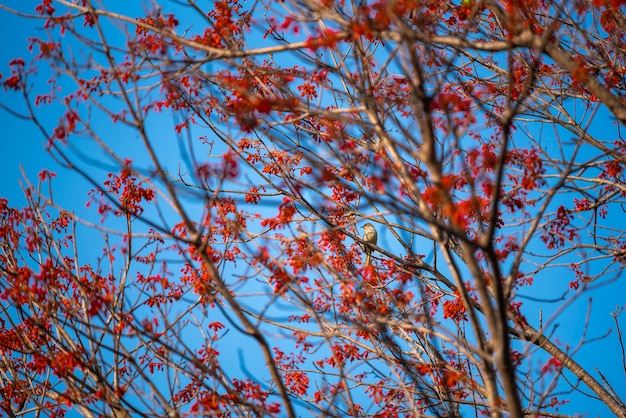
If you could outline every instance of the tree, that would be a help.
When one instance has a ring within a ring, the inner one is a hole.
[[[21,94],[29,113],[23,116],[6,104],[3,109],[36,125],[57,163],[89,182],[85,208],[57,206],[55,173],[44,169],[35,184],[25,179],[26,206],[17,208],[0,198],[1,339],[0,407],[8,417],[34,413],[59,417],[72,410],[86,416],[295,416],[305,414],[336,416],[557,416],[606,408],[619,417],[626,414],[618,376],[579,362],[579,352],[608,328],[586,335],[590,320],[582,322],[583,337],[560,336],[557,326],[563,311],[589,295],[622,290],[626,245],[623,223],[626,143],[620,134],[626,120],[625,0],[332,1],[279,1],[153,2],[140,13],[123,6],[114,11],[89,0],[43,0],[33,11],[14,11],[16,18],[40,19],[43,28],[30,39],[31,51],[10,61],[10,72],[1,79],[7,96]],[[618,307],[593,305],[606,317],[613,316],[616,333],[602,340],[626,370]],[[378,231],[378,244],[365,243],[357,227],[369,221]],[[585,395],[594,398],[594,406],[581,408]],[[372,263],[365,265],[364,249],[372,249]]]

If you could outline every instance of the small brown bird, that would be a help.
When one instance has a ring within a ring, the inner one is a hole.
[[[370,243],[376,246],[377,242],[377,232],[373,225],[369,223],[366,224],[361,227],[364,229],[363,239],[366,243]],[[366,257],[365,264],[367,265],[371,264],[371,256],[373,249],[369,245],[365,245],[364,250]]]

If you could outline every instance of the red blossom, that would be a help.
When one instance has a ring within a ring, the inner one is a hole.
[[[562,367],[562,363],[557,359],[553,357],[548,360],[548,362],[541,367],[541,372],[542,374],[554,372]]]
[[[0,387],[0,409],[8,415],[40,414],[56,417],[75,404],[111,415],[131,405],[136,415],[160,415],[161,402],[133,402],[146,393],[184,415],[293,416],[293,405],[330,415],[454,415],[477,399],[476,414],[552,414],[565,402],[537,382],[543,377],[558,379],[566,366],[580,380],[595,378],[573,367],[569,351],[523,316],[520,290],[530,291],[556,268],[565,268],[564,280],[551,280],[553,290],[572,297],[585,291],[590,280],[609,282],[625,265],[626,241],[617,217],[622,211],[625,146],[618,131],[595,114],[623,123],[624,59],[618,48],[626,37],[619,17],[626,0],[573,1],[573,20],[552,3],[539,0],[490,2],[475,1],[395,0],[292,2],[218,0],[193,6],[203,24],[155,8],[139,18],[123,17],[86,0],[78,0],[59,13],[53,0],[40,0],[34,10],[44,22],[46,38],[29,38],[29,61],[15,57],[1,84],[9,96],[24,96],[26,107],[5,108],[46,131],[54,158],[92,183],[89,202],[102,217],[56,207],[67,197],[53,171],[40,170],[36,186],[24,181],[26,207],[17,209],[0,197],[0,278],[0,368],[8,378]],[[355,227],[370,218],[380,225],[376,264],[363,266],[362,232]],[[489,350],[521,339],[525,349],[493,353],[500,364],[494,369]],[[547,348],[556,357],[533,369],[529,355]],[[616,412],[601,382],[587,387]],[[481,376],[512,395],[499,399]],[[183,160],[178,171],[169,153],[180,149]],[[268,373],[245,369],[260,358]],[[484,353],[467,349],[492,338]],[[131,31],[108,32],[131,22]],[[141,158],[142,170],[127,157]],[[232,367],[233,357],[247,361]]]
[[[444,318],[452,318],[455,322],[466,321],[468,320],[465,307],[458,293],[454,300],[445,300],[443,303],[443,310]]]

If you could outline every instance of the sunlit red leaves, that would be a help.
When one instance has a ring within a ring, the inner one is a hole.
[[[407,391],[398,389],[390,384],[387,380],[382,379],[368,384],[365,391],[378,407],[381,408],[377,416],[392,417],[398,417],[401,410],[407,399]],[[464,391],[458,390],[460,383],[466,380],[464,372],[460,371],[454,370],[451,364],[447,367],[443,365],[438,365],[415,362],[411,364],[412,372],[431,379],[438,388],[444,388],[443,390],[450,391],[449,395],[461,398],[468,396]],[[422,405],[422,400],[417,400],[415,406]]]
[[[398,401],[402,401],[405,397],[404,392],[394,388],[390,388],[388,384],[385,380],[382,379],[374,384],[368,385],[365,391],[368,397],[372,398],[375,404],[379,405],[381,409],[377,415],[379,417],[396,417],[400,416],[398,413],[401,407],[398,405]]]
[[[453,223],[455,225],[465,229],[472,226],[484,225],[488,218],[488,214],[490,207],[490,200],[486,198],[475,196],[473,196],[467,199],[459,200],[452,206],[446,206],[443,212],[445,215],[449,216]],[[501,227],[501,222],[496,219],[496,225]],[[475,230],[472,234],[475,234]]]
[[[306,357],[301,354],[296,354],[292,353],[288,354],[284,352],[277,347],[273,347],[274,355],[274,360],[278,368],[285,371],[296,369],[298,365],[302,364],[306,361]],[[298,333],[298,341],[300,342],[306,338],[306,335],[302,333]]]
[[[212,97],[207,97],[202,100],[197,99],[201,86],[201,80],[194,76],[182,76],[178,78],[174,78],[167,74],[163,74],[160,90],[163,95],[155,100],[150,108],[159,113],[163,108],[168,108],[177,111],[187,109],[191,106],[196,106],[207,107],[207,112],[210,113],[215,101]],[[191,121],[195,120],[193,114],[186,117],[181,123],[177,124],[178,128],[178,134]]]
[[[169,304],[180,299],[183,294],[183,289],[180,283],[174,281],[170,281],[166,276],[159,274],[147,276],[138,271],[136,274],[136,281],[137,283],[145,286],[146,300],[146,304],[151,307],[155,306],[159,308],[163,305]],[[155,261],[152,261],[147,264],[153,263]]]
[[[591,71],[590,64],[583,56],[578,55],[573,57],[576,64],[576,68],[573,71],[571,75],[574,85],[581,88],[581,92],[585,92],[584,85],[588,80]]]
[[[356,281],[349,277],[338,286],[337,296],[327,295],[334,304],[338,312],[355,321],[368,323],[382,317],[386,317],[397,310],[402,310],[414,303],[415,295],[410,288],[396,287],[399,272],[394,269],[394,262],[390,260],[384,260],[376,263],[376,268],[373,264],[365,266],[358,271],[361,275],[360,280]],[[374,329],[358,335],[362,338],[369,339],[371,335],[378,334]]]
[[[571,289],[578,290],[580,284],[591,281],[591,278],[582,270],[581,264],[577,263],[571,263],[569,267],[574,273],[575,279],[568,284]]]
[[[296,212],[296,209],[293,200],[287,197],[284,197],[282,202],[279,207],[279,214],[274,218],[269,218],[265,219],[261,222],[261,226],[268,227],[271,229],[279,229],[284,227],[292,221],[292,219]]]
[[[219,33],[212,28],[205,28],[205,29],[202,35],[196,35],[193,39],[194,42],[214,48],[222,48],[224,47],[223,43],[222,38]]]
[[[434,116],[434,123],[439,127],[446,132],[454,131],[456,129],[471,127],[476,121],[475,113],[473,108],[472,101],[466,92],[473,89],[472,84],[469,82],[462,87],[457,86],[453,84],[445,87],[443,91],[434,97],[430,103],[431,110]]]
[[[258,150],[260,143],[260,141],[254,140],[248,137],[247,137],[240,139],[238,143],[237,141],[237,146],[242,150],[247,150],[251,148],[254,148]]]
[[[224,324],[218,321],[213,321],[215,322],[212,322],[206,327],[212,330],[216,333],[220,330],[225,328]]]
[[[585,198],[580,199],[576,198],[574,198],[574,206],[576,211],[578,212],[582,212],[590,210],[592,207],[592,203],[589,199]]]
[[[508,309],[509,313],[513,315],[515,322],[522,328],[527,326],[528,322],[525,317],[521,312],[522,302],[511,302],[509,305]]]
[[[206,232],[202,237],[202,244],[198,246],[194,245],[185,246],[178,248],[179,252],[189,257],[192,261],[185,263],[181,269],[182,275],[181,280],[186,284],[190,284],[196,293],[203,296],[203,301],[213,303],[216,293],[214,287],[215,273],[211,265],[217,266],[225,262],[235,262],[239,259],[247,257],[237,245],[232,245],[232,241],[237,239],[247,229],[247,218],[238,210],[234,199],[230,197],[211,199],[204,218],[199,226]],[[187,240],[187,226],[183,223],[179,223],[172,229],[172,233]],[[179,297],[182,291],[176,284],[171,284],[171,291],[168,297],[175,298]],[[217,244],[230,244],[222,249]]]
[[[309,379],[308,375],[304,372],[300,371],[295,371],[291,372],[287,372],[283,374],[283,377],[285,385],[290,391],[299,395],[303,395],[307,392],[309,385]]]
[[[244,199],[247,204],[257,204],[259,203],[261,198],[260,189],[257,187],[252,187],[248,193],[246,194]]]
[[[249,12],[245,10],[239,2],[239,0],[223,0],[219,1],[215,1],[212,8],[207,15],[214,23],[214,27],[225,40],[231,38],[235,35],[239,34],[249,25],[251,17]]]
[[[393,16],[393,12],[391,5],[387,2],[381,2],[372,3],[371,6],[363,6],[363,13],[367,17],[363,20],[371,26],[373,31],[384,31],[388,29],[392,21]]]
[[[298,34],[300,31],[300,26],[297,22],[296,18],[293,16],[290,15],[286,16],[284,20],[276,29],[286,30],[290,28],[290,27],[293,29],[291,29],[294,34]]]
[[[453,92],[447,93],[442,93],[437,96],[432,100],[431,105],[431,110],[439,110],[444,112],[447,114],[457,112],[465,112],[469,111],[471,104],[470,100],[457,94]]]
[[[66,113],[64,117],[60,119],[59,123],[53,130],[53,134],[51,139],[50,137],[49,145],[53,144],[55,140],[59,140],[61,143],[65,144],[68,136],[76,130],[76,123],[80,121],[80,118],[76,112],[70,109]],[[45,101],[47,99],[43,98],[41,99]]]
[[[343,183],[334,181],[336,182],[332,182],[331,191],[332,189],[332,194],[331,194],[333,201],[340,205],[344,204],[347,205],[358,200],[360,196],[359,192],[346,185]],[[341,212],[341,208],[337,210],[331,212]],[[333,215],[337,216],[341,215],[338,213],[333,213]],[[342,175],[341,171],[338,175]]]
[[[266,65],[256,69],[251,60],[237,62],[238,70],[222,71],[210,80],[217,88],[207,89],[205,80],[192,74],[174,75],[175,63],[159,69],[162,98],[144,106],[145,111],[201,109],[201,115],[232,123],[249,133],[274,116],[301,135],[310,134],[316,145],[327,146],[350,159],[350,164],[312,164],[302,155],[290,149],[265,149],[270,140],[243,139],[215,165],[200,163],[192,174],[203,182],[238,180],[242,170],[237,161],[242,156],[266,177],[310,181],[297,176],[314,177],[311,184],[329,194],[331,203],[316,208],[335,225],[321,233],[317,242],[306,238],[290,240],[275,233],[296,225],[302,205],[286,196],[275,213],[260,222],[265,236],[281,239],[284,258],[276,258],[271,247],[258,246],[258,257],[232,243],[248,232],[245,218],[232,197],[222,199],[212,196],[203,213],[207,216],[196,219],[203,244],[178,247],[185,260],[179,284],[167,274],[136,274],[135,279],[149,294],[146,304],[157,309],[179,299],[189,288],[202,296],[202,302],[216,302],[216,272],[209,267],[250,256],[277,294],[284,294],[291,284],[312,288],[311,305],[315,313],[339,312],[346,321],[355,320],[365,323],[378,317],[390,317],[394,311],[411,305],[416,298],[412,290],[419,273],[395,270],[385,255],[377,258],[373,266],[358,268],[361,250],[345,232],[353,224],[347,209],[364,197],[348,183],[362,181],[365,190],[404,199],[410,191],[393,185],[396,176],[379,149],[376,161],[364,163],[362,143],[372,143],[372,137],[351,137],[356,130],[345,121],[357,118],[356,112],[338,117],[308,116],[302,119],[300,106],[319,97],[337,81],[327,68],[288,70]],[[514,149],[505,155],[505,184],[497,191],[494,176],[500,160],[497,132],[488,142],[471,132],[472,147],[466,154],[462,172],[456,172],[454,163],[448,166],[439,184],[434,184],[422,168],[410,167],[413,178],[438,221],[468,231],[486,222],[493,197],[499,196],[512,213],[533,205],[530,197],[545,185],[541,151],[530,149]],[[322,55],[322,48],[339,48],[361,37],[379,42],[382,32],[406,24],[415,35],[428,36],[431,21],[450,26],[458,24],[459,10],[465,10],[468,19],[476,2],[449,3],[438,1],[399,0],[394,2],[373,1],[358,8],[343,32],[333,28],[312,36],[306,46]],[[473,125],[478,99],[488,106],[492,96],[521,99],[523,88],[532,75],[529,68],[514,61],[506,83],[496,82],[497,77],[476,80],[462,79],[473,75],[469,66],[458,70],[465,88],[438,85],[426,110],[435,114],[438,141],[446,145],[448,131],[439,129],[449,122],[454,130]],[[207,14],[208,24],[197,34],[186,38],[216,48],[230,48],[240,52],[248,17],[237,1],[218,1]],[[99,211],[137,216],[143,214],[145,204],[155,199],[151,187],[128,168],[110,175],[103,185],[119,207],[103,199]],[[385,77],[376,71],[376,63],[370,60],[373,80],[380,76],[379,83],[371,87],[375,105],[391,110],[401,118],[414,119],[412,101],[414,90],[410,75]],[[114,278],[85,269],[76,283],[90,299],[88,314],[92,317],[106,313],[112,301],[105,296],[116,293]],[[178,23],[174,17],[157,15],[139,20],[165,32],[165,36],[138,25],[136,45],[143,52],[157,56],[167,53],[167,32],[173,32]],[[204,390],[200,381],[177,399],[195,403],[193,412],[226,413],[237,401],[232,394]],[[466,320],[465,308],[459,296],[427,289],[420,295],[426,308],[455,322]],[[514,24],[540,31],[534,16],[541,16],[541,1],[517,2],[504,2],[513,23],[503,30],[512,32]],[[563,238],[572,239],[570,209],[562,209],[546,223],[546,241],[550,248],[564,245]],[[115,76],[105,70],[89,81],[80,80],[76,100],[92,99],[109,90]],[[321,361],[324,367],[339,367],[365,358],[356,345],[334,345],[332,358]],[[441,387],[453,388],[462,380],[462,373],[419,364],[415,370],[423,376],[431,373]],[[304,371],[292,370],[283,373],[285,384],[294,394],[303,395],[309,390],[309,377]],[[384,388],[385,381],[367,391],[380,402],[390,402],[381,415],[397,413],[392,401],[404,395],[400,391]],[[262,406],[268,395],[251,381],[233,381],[235,389]],[[15,274],[28,280],[54,283],[57,264],[42,272],[16,269]],[[21,239],[32,253],[47,243],[40,233],[28,233],[23,237],[6,231],[7,242]],[[274,192],[256,184],[242,186],[245,204],[266,203],[263,194]],[[512,237],[497,237],[496,257],[502,262],[520,249]],[[449,71],[444,53],[419,50],[419,59],[442,72]],[[65,139],[81,120],[76,113],[68,113],[54,132],[56,139]],[[302,273],[327,266],[338,271],[336,288],[313,274],[308,279]],[[213,370],[218,370],[216,348],[204,347],[197,356]],[[623,174],[620,165],[611,161],[604,166],[605,176],[614,180]],[[114,72],[125,82],[136,79],[132,62]],[[307,23],[289,15],[279,28],[294,31]],[[538,73],[546,78],[559,72],[554,64],[540,64]],[[180,223],[172,233],[183,242],[190,239],[186,224]],[[46,58],[58,52],[55,44],[40,44],[40,55]],[[149,268],[158,259],[156,253],[132,259]],[[588,198],[575,202],[577,211],[590,210],[593,204]],[[293,314],[289,319],[313,325],[310,314]],[[610,16],[602,14],[601,21],[606,31],[616,30]],[[354,73],[346,81],[367,84],[367,75]],[[179,133],[196,122],[189,117],[173,128]],[[64,230],[69,224],[69,218],[60,216],[53,229]],[[374,340],[377,331],[358,331],[355,337]],[[573,81],[585,81],[588,68],[581,66]],[[5,88],[19,88],[21,82],[19,78],[5,80]],[[207,326],[215,335],[225,326],[216,320]],[[150,321],[142,323],[146,332],[153,333],[159,327]],[[35,285],[36,298],[45,298],[45,287]],[[516,285],[530,284],[531,277],[517,276]],[[606,7],[610,1],[593,0],[595,7]],[[41,95],[37,103],[51,103],[51,96]],[[297,344],[307,344],[303,335],[294,335]],[[54,13],[44,8],[52,2],[43,2],[39,13]],[[487,11],[479,19],[495,20]],[[338,108],[324,108],[319,113],[334,112]],[[121,111],[114,118],[123,119],[129,116]],[[111,250],[103,253],[115,262]],[[622,74],[615,73],[610,79],[617,81]],[[126,331],[128,320],[117,329]],[[319,402],[323,395],[321,391],[314,395]],[[214,59],[202,53],[200,59]],[[28,300],[26,290],[19,297]],[[334,2],[324,1],[320,8]],[[496,102],[494,113],[501,111]],[[177,53],[186,47],[177,45]],[[194,60],[191,52],[185,59]]]
[[[197,351],[198,360],[211,371],[219,370],[219,363],[218,359],[219,355],[219,351],[210,346],[203,345],[201,349]]]
[[[443,305],[443,310],[444,318],[449,318],[453,319],[457,323],[468,320],[465,307],[463,302],[457,292],[456,298],[452,299],[448,299],[444,300]]]
[[[334,49],[340,41],[346,38],[346,34],[341,32],[330,29],[326,29],[320,33],[307,39],[306,44],[307,48],[313,51],[315,51],[321,48],[325,48]]]
[[[262,407],[266,411],[273,414],[279,413],[281,409],[279,403],[275,402],[267,402],[269,397],[269,393],[261,388],[260,384],[253,382],[249,379],[241,380],[233,378],[232,383],[235,391],[247,401]]]
[[[466,160],[474,175],[489,173],[493,173],[497,167],[498,157],[495,151],[496,144],[488,143],[483,145],[479,148],[472,148],[467,153]]]
[[[543,374],[548,373],[552,373],[561,369],[562,365],[561,361],[553,357],[552,356],[541,368],[541,373]]]
[[[591,0],[591,3],[596,7],[600,8],[604,7],[609,8],[618,8],[624,5],[626,5],[626,0]]]
[[[340,229],[333,229],[331,230],[327,230],[320,234],[320,238],[317,242],[317,248],[324,252],[326,261],[327,262],[339,271],[348,271],[350,267],[350,258],[356,256],[354,252],[349,250],[346,244],[346,234]],[[336,211],[340,212],[341,208]]]
[[[14,327],[10,328],[3,325],[0,329],[0,352],[10,357],[14,353],[32,352],[34,347],[47,347],[51,337],[49,333],[51,328],[50,324],[46,318],[41,316],[27,318],[19,324]]]
[[[538,34],[543,34],[542,20],[538,19],[545,13],[545,2],[541,0],[528,0],[524,1],[516,0],[507,0],[503,2],[509,19],[506,26],[509,36],[510,36],[524,29],[529,29]]]
[[[503,261],[507,259],[511,254],[516,254],[519,248],[519,245],[516,237],[511,236],[501,237],[497,237],[493,242],[498,246],[495,250],[495,254],[499,261]]]
[[[126,161],[126,166],[121,169],[119,174],[111,173],[107,174],[107,179],[103,183],[104,188],[91,192],[92,198],[88,204],[89,206],[95,195],[100,195],[98,212],[104,216],[111,210],[115,216],[127,215],[140,216],[144,210],[143,203],[152,201],[155,197],[154,190],[148,187],[144,187],[144,181],[140,180],[132,174],[131,165],[131,161]],[[115,197],[116,201],[116,208],[112,207],[111,203],[107,200],[107,196]]]
[[[381,40],[381,32],[397,29],[401,21],[406,21],[405,18],[410,18],[411,23],[418,25],[421,31],[428,34],[434,30],[433,23],[443,18],[443,14],[446,9],[445,4],[440,2],[430,0],[426,1],[402,0],[393,2],[383,1],[377,1],[368,3],[364,3],[357,8],[354,19],[351,21],[350,32],[353,38],[363,38],[371,42]]]
[[[369,351],[364,349],[360,351],[357,346],[345,343],[347,344],[336,344],[331,347],[332,351],[332,355],[326,359],[317,360],[315,363],[321,368],[323,368],[327,365],[333,368],[342,368],[347,364],[360,360],[369,358]]]
[[[274,292],[278,294],[284,294],[293,280],[293,276],[288,273],[280,264],[276,263],[272,263],[267,266],[271,272],[269,279],[270,283],[273,287]]]
[[[25,406],[28,399],[29,390],[33,390],[31,386],[33,384],[25,379],[13,379],[12,381],[7,379],[0,388],[0,409],[5,411],[6,416],[10,416],[9,412],[10,410],[12,414],[17,408],[21,406],[20,411]]]
[[[76,261],[71,258],[52,255],[47,248],[54,244],[59,251],[69,247],[75,238],[68,230],[72,220],[68,212],[61,212],[55,217],[43,208],[39,208],[39,217],[29,208],[18,210],[9,208],[5,199],[0,199],[0,246],[3,250],[0,260],[6,278],[10,280],[11,286],[4,287],[0,293],[0,298],[18,308],[35,303],[44,311],[57,312],[58,315],[70,318],[80,306],[70,301],[73,296],[83,297],[88,294],[92,298],[90,306],[98,306],[99,296],[108,289],[105,283],[98,283],[98,287],[90,287],[90,281],[78,291],[77,284],[81,278],[75,276],[68,266],[76,266]],[[33,266],[21,265],[25,253],[36,258],[40,261]],[[44,173],[42,177],[48,177],[50,173]]]
[[[21,223],[30,218],[32,218],[32,212],[28,211],[18,211],[17,209],[10,207],[7,199],[0,197],[0,241],[10,246],[16,248],[22,235],[20,231]]]
[[[202,386],[202,375],[198,376],[194,376],[194,379],[177,392],[172,395],[172,401],[176,404],[182,403],[187,405],[191,400],[195,401],[200,391],[200,387]],[[218,408],[221,402],[216,402],[214,407]],[[197,410],[201,407],[201,405],[195,406],[197,404],[194,404],[194,408]],[[203,395],[201,396],[206,396],[207,391],[203,391]]]
[[[540,236],[547,248],[552,249],[562,248],[565,244],[566,241],[571,241],[578,236],[577,230],[572,224],[573,216],[570,210],[561,205],[557,210],[556,214],[547,223],[544,227],[544,233]]]
[[[239,174],[239,160],[235,154],[231,151],[228,151],[222,155],[218,164],[201,163],[195,169],[195,173],[196,177],[202,180],[204,184],[211,184],[211,181],[216,181],[231,180],[237,178]]]
[[[284,242],[285,250],[287,257],[288,263],[292,268],[295,276],[309,269],[312,269],[324,262],[324,255],[314,247],[313,243],[306,239],[295,239],[293,240],[287,240]]]
[[[453,226],[460,229],[469,231],[473,226],[476,231],[478,226],[483,224],[487,219],[490,207],[490,201],[489,197],[483,197],[476,195],[471,195],[466,198],[460,198],[456,197],[456,190],[460,189],[464,186],[466,181],[463,177],[459,177],[454,175],[447,175],[442,178],[441,183],[430,186],[425,189],[422,196],[435,213],[439,213]]]
[[[318,97],[316,88],[313,84],[309,83],[304,83],[297,87],[297,89],[300,93],[301,96],[306,98],[307,99],[313,99]]]
[[[191,263],[186,263],[181,269],[182,276],[179,278],[185,285],[191,285],[191,287],[196,294],[201,296],[201,302],[212,306],[215,302],[217,295],[214,282],[215,277],[211,268],[203,263],[199,267]],[[213,263],[217,263],[222,258],[218,252],[213,250],[211,246],[207,246],[205,250],[209,258]],[[196,260],[202,260],[196,249],[191,248],[187,251],[191,253]]]
[[[445,178],[441,185],[433,185],[426,187],[424,191],[422,196],[426,202],[433,208],[437,208],[441,205],[446,203],[446,200],[449,200],[450,196],[451,186],[450,181],[445,181]]]
[[[441,373],[441,375],[438,380],[438,383],[442,386],[448,388],[453,388],[462,380],[463,376],[461,373],[447,369],[444,369]]]
[[[190,397],[193,401],[190,411],[195,414],[201,413],[216,414],[222,414],[223,412],[222,408],[229,404],[230,396],[221,396],[211,390],[197,390],[194,396]],[[185,400],[188,396],[186,395],[180,398]]]
[[[8,63],[11,68],[11,73],[10,77],[4,80],[3,84],[5,91],[10,90],[19,90],[24,86],[22,86],[25,69],[25,61],[21,58],[15,58]],[[0,73],[0,80],[2,77]]]
[[[81,359],[82,355],[79,353],[63,351],[52,353],[47,355],[45,360],[56,375],[61,377],[70,375],[75,373],[76,369],[83,369],[84,367]],[[35,359],[39,359],[41,357],[34,355]],[[41,371],[43,373],[45,369]]]
[[[156,32],[153,32],[151,28],[148,28],[142,25],[137,25],[135,33],[137,37],[135,42],[140,48],[148,51],[153,54],[159,53],[163,54],[166,52],[168,40],[161,34]],[[151,26],[156,29],[166,33],[173,32],[178,25],[178,21],[173,14],[169,14],[166,16],[161,15],[155,16],[147,16],[144,18],[137,18],[136,20],[141,23]]]
[[[295,170],[302,159],[302,153],[296,152],[291,152],[284,150],[272,150],[262,157],[264,165],[262,171],[263,173],[272,174],[281,177],[289,177],[293,176]],[[247,158],[250,160],[250,156]]]
[[[605,163],[604,166],[605,171],[601,174],[600,178],[605,178],[616,179],[621,176],[624,171],[624,164],[617,160],[612,160]]]
[[[543,166],[543,161],[536,149],[530,149],[518,148],[509,150],[505,159],[505,163],[510,169],[505,175],[507,180],[511,182],[512,187],[510,187],[503,193],[502,200],[503,205],[511,212],[515,212],[529,205],[534,205],[534,201],[528,197],[530,192],[535,190],[547,184],[543,178],[546,169]],[[521,170],[521,172],[512,169],[515,168]]]
[[[55,11],[55,9],[52,5],[52,0],[43,0],[40,4],[35,7],[35,11],[39,14],[44,15],[53,15]]]
[[[269,282],[272,286],[275,293],[280,294],[285,294],[292,282],[294,282],[296,278],[301,282],[306,282],[308,279],[304,276],[295,276],[289,273],[281,260],[271,258],[267,248],[263,247],[260,250],[253,263],[253,265],[257,265],[264,266],[269,271],[268,278]],[[293,265],[294,269],[304,267],[296,263]]]
[[[8,78],[3,81],[3,85],[5,88],[5,90],[19,90],[21,87],[21,77],[19,73],[14,73]]]
[[[94,93],[98,95],[102,94],[103,85],[105,89],[112,80],[112,75],[108,70],[103,70],[95,76],[90,79],[77,78],[78,90],[74,93],[69,95],[67,99],[70,100],[75,99],[86,100]]]
[[[209,229],[210,237],[210,242],[228,242],[246,231],[247,227],[247,220],[243,213],[239,211],[234,199],[230,197],[211,200],[210,211],[204,220],[204,225]],[[231,251],[238,255],[239,252],[237,246],[233,246]],[[222,255],[227,258],[226,251]]]
[[[234,117],[243,132],[251,132],[261,124],[260,118],[274,111],[289,111],[298,105],[298,99],[294,96],[285,96],[277,87],[282,85],[286,81],[282,75],[272,76],[277,73],[274,69],[267,73],[260,69],[258,75],[253,77],[248,71],[240,70],[239,74],[225,70],[215,76],[215,80],[224,91],[224,96],[218,100],[220,106],[229,116]]]
[[[468,19],[472,14],[473,6],[477,3],[471,0],[463,0],[461,6],[457,8],[456,7],[455,13],[456,11],[456,15],[460,21],[464,21]],[[480,3],[481,5],[484,3]]]
[[[60,44],[56,42],[51,42],[42,40],[42,39],[32,37],[27,39],[29,43],[28,50],[32,52],[35,45],[37,45],[39,50],[39,54],[34,58],[40,59],[44,58],[48,59],[53,58],[54,53],[59,51],[60,47]]]

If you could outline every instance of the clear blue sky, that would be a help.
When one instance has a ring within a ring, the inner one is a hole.
[[[0,185],[0,197],[8,198],[11,205],[22,205],[24,200],[19,183],[21,177],[20,166],[33,183],[37,181],[37,173],[46,168],[56,172],[58,177],[54,181],[57,201],[63,206],[79,213],[84,210],[88,186],[84,181],[69,171],[61,170],[44,149],[45,140],[36,126],[0,110],[0,120],[2,128],[0,135],[0,166],[5,179]],[[626,290],[622,279],[603,288],[583,295],[578,302],[565,309],[551,325],[558,325],[555,334],[562,340],[575,343],[580,340],[589,300],[593,297],[593,305],[587,339],[594,339],[606,334],[614,325],[610,313],[617,306],[624,306]],[[603,340],[584,345],[575,357],[582,366],[591,370],[598,368],[609,380],[620,395],[626,398],[625,372],[621,369],[622,360],[616,333],[614,331]],[[22,57],[28,62],[27,38],[32,35],[43,25],[43,21],[18,18],[0,8],[0,37],[6,40],[0,50],[0,71],[6,79],[9,74],[8,62],[13,58]],[[554,271],[553,276],[544,278],[532,288],[532,295],[528,289],[521,292],[535,298],[553,298],[559,295],[565,284],[572,280],[565,269]],[[589,413],[599,416],[610,416],[607,411],[590,411],[587,398],[578,394],[573,402],[562,409],[563,413]],[[19,113],[27,113],[20,96],[1,92],[0,103]],[[539,315],[539,307],[529,300],[524,308],[531,322]],[[3,4],[30,12],[21,0],[2,0]],[[170,167],[176,167],[180,155],[173,151]],[[141,10],[136,3],[126,10],[133,16]],[[234,350],[229,354],[234,364],[238,364],[238,352]],[[46,122],[51,127],[56,121],[57,115],[51,115]],[[549,320],[551,312],[543,311],[544,324]],[[172,120],[162,121],[164,127],[171,126]],[[626,322],[622,315],[622,326],[626,327]],[[616,218],[616,222],[623,222],[623,218]],[[112,127],[112,135],[118,128]],[[125,8],[131,2],[124,2]],[[47,75],[41,73],[40,79]]]

